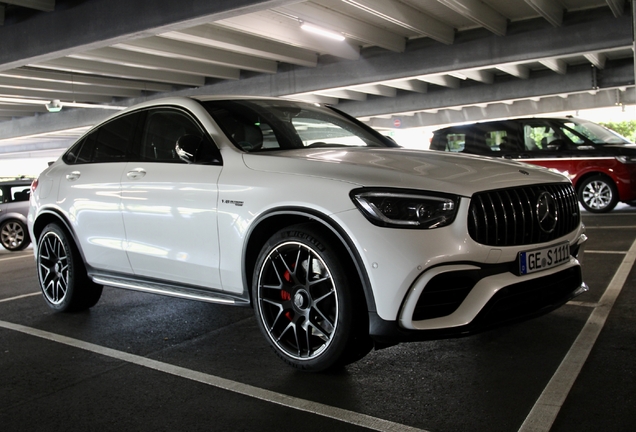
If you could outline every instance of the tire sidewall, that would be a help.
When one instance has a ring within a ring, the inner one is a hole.
[[[349,279],[338,259],[337,253],[329,241],[323,238],[317,230],[301,227],[291,227],[282,230],[273,235],[263,247],[258,257],[253,276],[252,291],[252,298],[258,326],[277,355],[290,365],[299,369],[317,372],[339,366],[349,340],[352,334],[353,306],[351,293],[349,289]],[[280,245],[291,241],[300,243],[314,251],[322,259],[329,270],[336,289],[338,305],[338,314],[335,332],[329,345],[324,352],[315,358],[306,360],[290,357],[277,346],[263,321],[259,298],[259,282],[261,269],[266,259],[272,251]]]
[[[56,224],[50,224],[45,227],[38,241],[38,254],[36,261],[38,272],[38,281],[45,301],[50,308],[60,312],[65,312],[73,310],[75,306],[73,300],[77,296],[75,292],[77,284],[77,255],[74,251],[69,241],[66,233]],[[68,258],[68,281],[67,290],[63,300],[58,303],[51,302],[47,296],[43,284],[40,267],[41,263],[41,259],[42,247],[44,240],[48,235],[54,235],[58,237],[63,245],[64,251]]]

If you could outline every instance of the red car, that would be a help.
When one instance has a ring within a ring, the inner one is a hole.
[[[583,207],[590,212],[599,213],[611,211],[620,202],[625,202],[631,205],[636,205],[636,146],[623,137],[604,127],[589,121],[572,118],[522,118],[509,120],[485,122],[448,127],[434,132],[430,148],[432,150],[458,152],[513,159],[545,167],[562,173],[570,178],[577,192],[579,200]]]

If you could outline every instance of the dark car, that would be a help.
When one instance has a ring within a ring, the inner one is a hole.
[[[486,122],[448,127],[434,132],[430,148],[432,150],[458,152],[489,156],[508,158],[542,166],[562,173],[572,180],[582,206],[588,211],[598,213],[611,211],[621,201],[633,205],[636,198],[636,146],[623,137],[604,127],[589,121],[572,118],[520,118],[508,120]]]
[[[30,187],[33,179],[18,178],[4,179],[0,178],[0,242],[4,248],[10,251],[17,251],[22,250],[28,246],[31,242],[27,227],[27,218],[29,207]]]

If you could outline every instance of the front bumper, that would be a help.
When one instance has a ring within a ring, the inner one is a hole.
[[[466,336],[505,324],[526,320],[549,312],[561,306],[573,298],[587,291],[588,287],[582,280],[580,261],[583,257],[584,245],[587,238],[583,233],[572,247],[570,260],[561,266],[529,275],[521,276],[514,274],[515,263],[493,265],[455,264],[442,265],[428,270],[418,277],[407,293],[397,319],[393,321],[384,320],[373,311],[369,315],[371,335],[378,344]]]

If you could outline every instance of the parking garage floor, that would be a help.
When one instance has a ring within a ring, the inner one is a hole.
[[[563,307],[543,317],[466,338],[405,344],[370,353],[366,358],[339,371],[326,374],[311,374],[294,371],[277,359],[258,330],[251,309],[234,308],[108,288],[99,303],[88,312],[61,315],[50,310],[39,295],[32,249],[17,253],[0,252],[0,428],[3,432],[24,431],[287,431],[422,430],[434,432],[459,431],[633,431],[636,424],[636,230],[636,208],[622,206],[608,215],[583,214],[589,238],[584,263],[584,278],[591,290]]]

